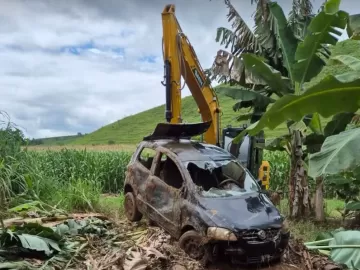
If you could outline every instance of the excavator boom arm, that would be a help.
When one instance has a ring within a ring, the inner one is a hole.
[[[211,121],[210,127],[204,134],[204,141],[207,143],[220,145],[220,111],[219,102],[215,92],[208,81],[193,48],[185,34],[183,33],[175,15],[175,5],[167,5],[162,12],[163,36],[164,78],[164,84],[166,88],[166,108],[165,115],[167,122],[174,123],[181,123],[181,91],[183,87],[181,84],[181,76],[182,76],[198,106],[199,111],[203,122]]]

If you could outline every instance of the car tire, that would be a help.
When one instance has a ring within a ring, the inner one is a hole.
[[[142,215],[137,208],[136,203],[136,201],[133,193],[131,192],[129,192],[125,194],[124,205],[125,214],[128,220],[132,222],[140,221],[142,217]]]
[[[194,230],[191,230],[186,232],[180,237],[179,241],[179,245],[181,249],[193,259],[198,260],[200,260],[199,261],[203,259],[205,255],[205,247],[201,244],[203,240],[203,238],[199,233]]]

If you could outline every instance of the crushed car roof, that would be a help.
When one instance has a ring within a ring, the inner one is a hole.
[[[214,145],[207,144],[194,141],[186,139],[179,140],[157,140],[151,141],[159,146],[166,148],[177,155],[181,161],[201,161],[214,160],[212,161],[233,159],[234,158],[230,153],[223,149]]]
[[[234,157],[228,152],[221,148],[214,145],[192,141],[191,137],[200,135],[207,131],[211,124],[211,121],[207,122],[193,123],[182,124],[162,123],[157,124],[152,134],[144,137],[144,142],[151,142],[168,149],[177,155],[181,161],[216,161],[233,159]]]

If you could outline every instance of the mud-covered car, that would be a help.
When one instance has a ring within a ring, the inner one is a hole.
[[[125,196],[124,205],[127,218],[131,221],[139,221],[144,216],[154,223],[166,230],[170,235],[179,240],[180,247],[193,258],[198,260],[207,259],[211,261],[225,256],[235,263],[244,263],[248,264],[274,261],[280,259],[288,243],[289,233],[279,212],[249,172],[240,164],[236,158],[220,147],[184,139],[178,139],[154,133],[139,144],[131,159],[127,169],[124,190]],[[167,131],[167,134],[175,133]]]

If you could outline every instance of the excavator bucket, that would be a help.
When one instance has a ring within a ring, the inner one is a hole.
[[[144,140],[148,140],[171,139],[188,139],[192,137],[200,135],[207,131],[211,124],[211,120],[207,122],[205,122],[190,124],[180,124],[162,123],[158,123],[154,131],[151,135],[144,137]]]

